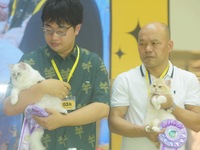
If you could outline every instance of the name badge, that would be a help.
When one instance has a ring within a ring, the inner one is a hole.
[[[76,106],[76,97],[74,96],[68,96],[70,97],[66,97],[62,102],[62,107],[66,109],[67,110],[75,110]]]

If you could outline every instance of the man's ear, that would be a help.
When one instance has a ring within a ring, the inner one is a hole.
[[[169,52],[171,52],[173,50],[174,44],[172,40],[171,39],[168,43]]]
[[[77,26],[76,24],[75,31],[75,35],[78,35],[81,28],[81,25],[83,24],[78,24]]]

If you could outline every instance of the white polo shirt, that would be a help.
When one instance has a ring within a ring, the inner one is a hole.
[[[144,65],[142,65],[121,74],[117,76],[112,86],[111,107],[124,106],[129,106],[127,114],[125,115],[125,119],[129,121],[134,124],[142,125],[146,114],[146,107],[148,98],[148,84],[145,77],[146,69]],[[164,78],[168,80],[169,78],[171,81],[171,90],[173,94],[174,102],[180,107],[184,108],[184,104],[196,105],[200,105],[200,87],[199,82],[196,76],[192,73],[181,69],[174,66],[169,61],[169,69],[167,73]],[[134,149],[139,150],[157,150],[153,143],[148,139],[144,137],[145,138],[131,138],[123,137],[122,142],[122,146],[121,150],[130,150]],[[153,78],[151,75],[150,80]]]

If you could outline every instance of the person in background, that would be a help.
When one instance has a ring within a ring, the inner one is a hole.
[[[142,150],[157,150],[156,144],[158,141],[158,132],[146,132],[143,122],[145,117],[148,98],[148,86],[154,78],[160,78],[164,71],[168,71],[163,75],[165,80],[171,79],[171,91],[173,91],[173,95],[165,95],[167,99],[167,102],[162,104],[161,108],[172,113],[176,118],[178,120],[184,124],[186,128],[190,129],[196,132],[200,131],[200,86],[197,77],[192,73],[178,68],[172,64],[169,60],[170,53],[173,48],[173,42],[170,38],[170,31],[166,24],[159,22],[151,22],[140,29],[138,36],[138,50],[142,64],[132,69],[117,76],[112,86],[111,103],[111,108],[109,116],[109,125],[111,132],[122,135],[122,141],[121,150],[129,150],[133,149]]]
[[[110,96],[108,77],[108,74],[104,65],[100,57],[96,54],[88,50],[78,46],[75,42],[76,37],[79,33],[83,19],[83,7],[79,0],[48,0],[43,8],[41,17],[43,24],[42,28],[47,45],[36,50],[30,53],[24,54],[20,60],[28,63],[35,69],[39,71],[41,75],[47,79],[19,93],[19,100],[16,105],[12,105],[10,101],[11,100],[9,95],[11,88],[8,88],[7,95],[4,102],[4,112],[8,115],[16,115],[24,112],[25,109],[28,105],[33,104],[40,100],[43,95],[47,94],[58,97],[62,99],[75,96],[73,103],[75,106],[72,110],[68,110],[68,115],[63,115],[53,109],[45,109],[49,114],[49,116],[44,118],[33,116],[37,123],[46,129],[43,138],[43,143],[47,150],[53,150],[57,149],[62,150],[66,150],[70,148],[93,150],[96,148],[96,121],[107,116],[109,112]],[[72,76],[66,80],[69,76],[69,72],[71,72]],[[72,66],[76,69],[73,71]]]
[[[36,14],[37,14],[46,1],[47,0],[0,0],[0,46],[1,52],[0,50],[0,55],[3,56],[0,60],[0,74],[1,78],[0,79],[0,83],[8,83],[10,74],[9,69],[9,65],[15,63],[19,60],[23,53],[23,51],[18,47],[21,42],[25,30],[27,26],[27,22]],[[32,30],[32,32],[37,32],[33,30]]]
[[[1,32],[1,38],[5,39],[11,42],[11,44],[16,45],[14,46],[18,47],[20,43],[24,33],[27,23],[33,15],[37,13],[39,11],[46,1],[47,0],[10,0],[8,6],[8,14],[7,19],[5,23],[4,28]]]
[[[8,1],[6,0],[0,0],[0,33],[3,32],[4,28],[4,25],[8,17]]]

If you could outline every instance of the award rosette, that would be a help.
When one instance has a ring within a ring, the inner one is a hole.
[[[29,105],[25,110],[25,111],[24,115],[26,119],[27,119],[30,124],[37,124],[32,117],[32,115],[35,115],[41,117],[47,117],[48,115],[48,114],[45,110],[44,108],[39,107],[35,105]]]
[[[20,137],[18,146],[18,150],[28,150],[30,148],[30,144],[29,142],[31,133],[38,128],[40,128],[40,127],[35,121],[32,117],[32,115],[35,115],[41,117],[47,117],[49,115],[45,110],[44,108],[41,108],[37,106],[33,105],[30,105],[25,109],[24,116],[23,124]]]
[[[161,125],[161,131],[164,127],[166,129],[164,133],[159,135],[158,137],[161,145],[160,146],[160,150],[177,150],[182,147],[185,143],[187,139],[187,131],[184,125],[179,121],[172,119],[168,119],[163,121],[162,120],[160,127]]]

